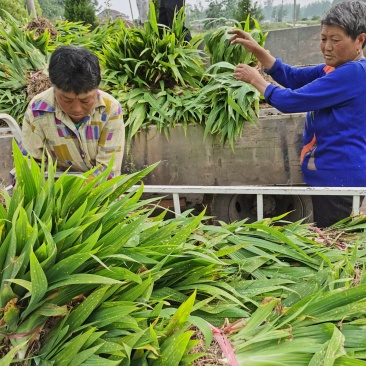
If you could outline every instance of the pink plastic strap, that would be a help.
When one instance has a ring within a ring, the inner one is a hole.
[[[212,325],[212,324],[208,323],[212,331],[215,338],[219,345],[227,360],[231,366],[239,366],[237,361],[232,347],[231,344],[225,334],[225,331],[217,328]]]

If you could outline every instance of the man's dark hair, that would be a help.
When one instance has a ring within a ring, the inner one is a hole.
[[[86,93],[90,91],[98,88],[101,80],[101,74],[99,61],[96,55],[90,51],[82,47],[71,46],[70,45],[58,47],[51,56],[49,64],[49,77],[52,84],[59,89],[65,92],[73,92],[76,94]]]

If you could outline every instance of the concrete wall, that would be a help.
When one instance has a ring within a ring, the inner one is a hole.
[[[270,31],[265,42],[265,48],[270,51],[271,54],[276,57],[280,57],[286,63],[292,65],[312,65],[324,62],[319,44],[320,38],[320,25],[314,25],[316,26],[301,27]]]
[[[305,117],[303,113],[290,114],[286,115],[273,112],[267,114],[263,112],[257,125],[245,124],[243,136],[235,141],[233,151],[227,143],[224,147],[221,142],[208,135],[204,143],[204,129],[197,125],[189,125],[186,130],[179,125],[169,131],[169,140],[153,126],[146,130],[141,131],[133,138],[128,156],[125,156],[122,171],[128,173],[141,170],[158,161],[162,162],[144,180],[146,184],[155,185],[219,185],[294,184],[302,183],[302,179],[299,159],[302,142],[302,131]]]

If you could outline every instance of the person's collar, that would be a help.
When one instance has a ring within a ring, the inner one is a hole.
[[[97,93],[97,98],[94,108],[95,109],[99,107],[106,107],[106,105],[101,95],[101,93],[99,89]]]

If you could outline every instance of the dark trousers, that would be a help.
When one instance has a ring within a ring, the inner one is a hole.
[[[343,219],[350,216],[352,212],[352,204],[353,200],[352,196],[330,196],[326,195],[322,196],[316,196],[318,195],[310,197],[312,198],[314,221],[316,226],[320,228],[324,228],[330,226]],[[360,206],[364,198],[365,197],[361,197],[360,202]]]
[[[160,2],[159,13],[158,23],[161,24],[165,25],[171,29],[172,29],[172,25],[174,17],[175,12],[178,12],[184,5],[184,0],[161,0]],[[185,39],[185,41],[189,42],[192,38],[190,33],[188,29],[184,26],[183,31],[186,32]]]

